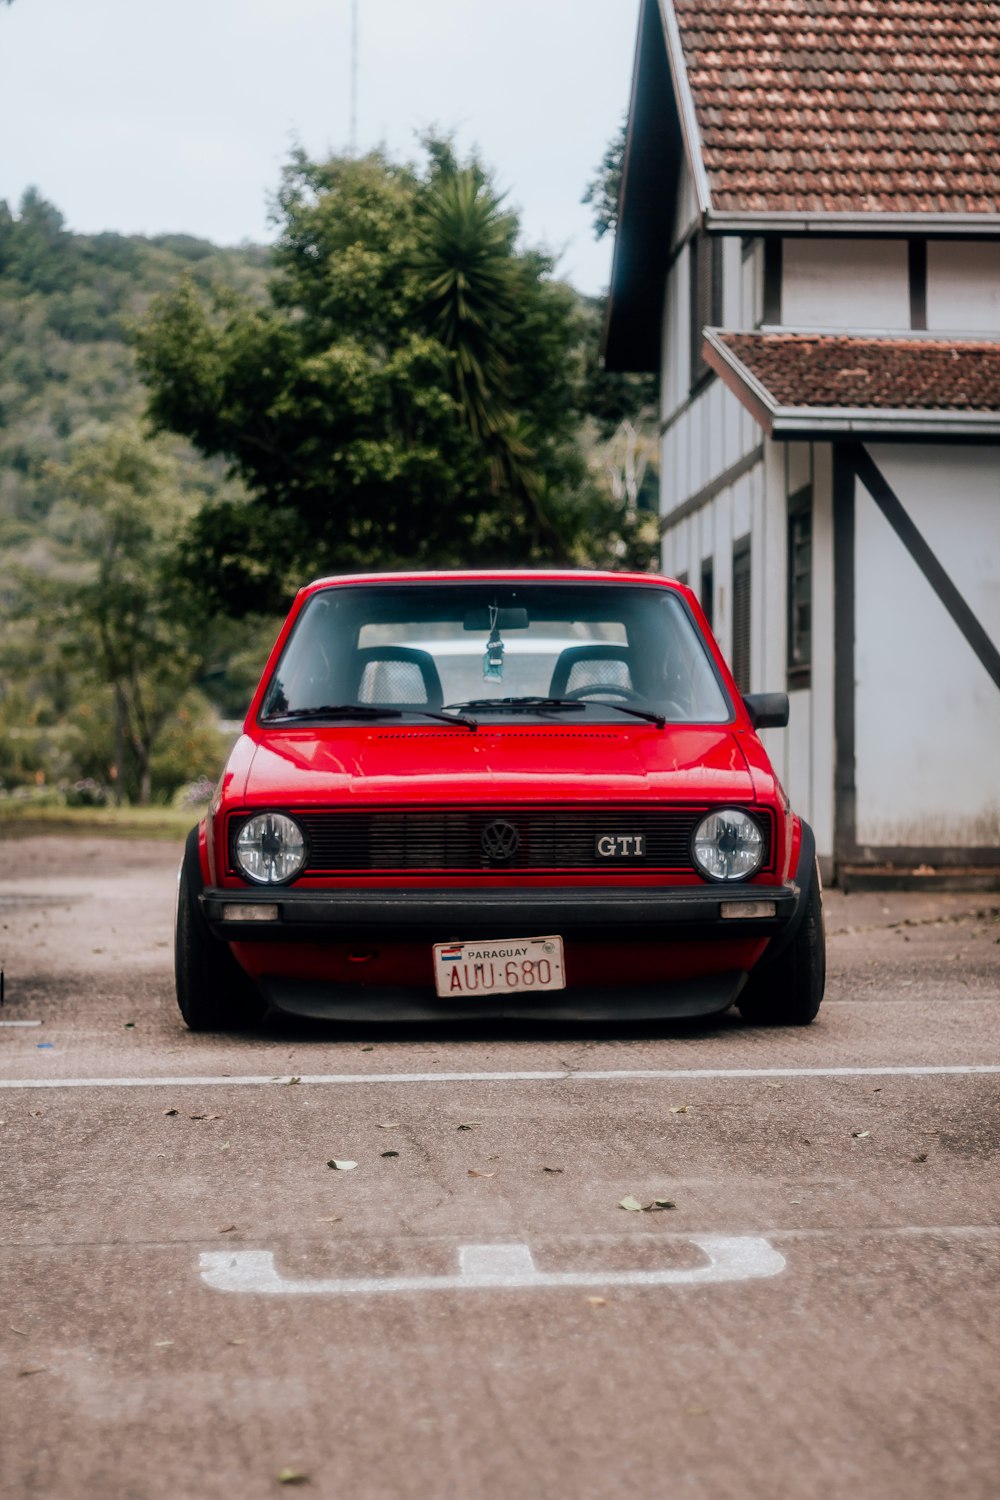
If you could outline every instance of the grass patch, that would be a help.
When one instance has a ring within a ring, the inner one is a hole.
[[[7,837],[29,837],[61,835],[101,836],[130,839],[182,840],[202,815],[197,809],[177,809],[170,807],[69,807],[54,805],[47,806],[0,799],[0,834]]]

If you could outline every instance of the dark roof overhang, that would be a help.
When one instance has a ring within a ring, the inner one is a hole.
[[[603,344],[604,365],[609,371],[655,371],[659,370],[664,292],[679,180],[685,148],[658,0],[641,0],[622,184]]]

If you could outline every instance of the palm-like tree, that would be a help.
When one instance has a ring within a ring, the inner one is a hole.
[[[535,444],[508,398],[512,384],[511,331],[519,315],[519,294],[524,280],[515,247],[518,223],[481,169],[474,165],[460,168],[447,158],[439,162],[421,197],[415,265],[429,330],[453,355],[456,391],[469,429],[488,455],[494,494],[507,490],[513,500],[525,505],[538,537],[559,541],[543,505],[544,483],[537,464]]]

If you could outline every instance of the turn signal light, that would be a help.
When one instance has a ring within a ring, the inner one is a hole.
[[[251,904],[224,904],[222,912],[223,921],[251,922],[256,921],[278,921],[278,906],[274,904]]]
[[[720,902],[720,916],[724,919],[749,919],[770,918],[776,916],[776,903],[772,901],[758,901],[754,902]]]

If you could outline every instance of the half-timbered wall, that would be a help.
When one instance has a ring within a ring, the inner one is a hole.
[[[787,327],[890,330],[909,329],[911,320],[907,241],[840,238],[814,239],[809,237],[782,241],[781,324]]]
[[[927,276],[926,307],[928,328],[937,331],[958,331],[994,335],[1000,328],[1000,244],[993,242],[930,241],[927,246]]]
[[[992,849],[1000,843],[1000,692],[904,545],[862,485],[855,484],[855,610],[856,838],[862,857],[878,857],[878,849]],[[992,641],[1000,641],[1000,453],[996,446],[868,444],[867,450]]]

